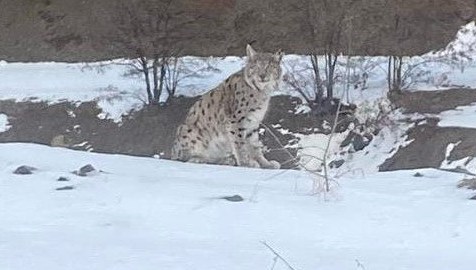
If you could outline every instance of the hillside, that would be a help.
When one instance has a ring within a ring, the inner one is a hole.
[[[448,1],[444,0],[408,0],[404,1],[364,0],[355,1],[345,0],[334,1],[312,0],[289,1],[285,0],[263,0],[259,1],[245,0],[178,0],[173,2],[174,14],[180,13],[181,18],[191,18],[191,23],[174,31],[179,41],[174,47],[183,55],[207,56],[244,55],[242,49],[247,42],[256,41],[256,46],[260,49],[270,51],[280,48],[290,54],[305,54],[315,48],[322,50],[326,45],[326,37],[333,32],[338,32],[332,21],[342,15],[342,9],[349,20],[349,28],[343,38],[350,39],[352,44],[352,53],[358,55],[419,55],[429,51],[444,47],[455,35],[459,28],[476,17],[476,6],[473,0]],[[115,42],[118,23],[114,18],[118,12],[116,0],[81,0],[45,0],[37,1],[25,0],[7,1],[0,1],[0,60],[29,62],[34,61],[59,61],[78,62],[130,57],[135,57],[135,53],[126,51]],[[306,11],[316,11],[317,21],[312,21]],[[348,41],[341,41],[346,49]]]

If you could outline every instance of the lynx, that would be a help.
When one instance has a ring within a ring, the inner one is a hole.
[[[280,164],[275,161],[270,161],[265,158],[262,151],[262,145],[259,140],[259,126],[267,111],[272,92],[277,88],[282,73],[280,63],[283,55],[281,51],[274,54],[268,53],[257,53],[249,44],[246,48],[247,58],[245,67],[228,78],[218,86],[206,94],[191,107],[183,124],[178,127],[172,151],[172,159],[191,162],[251,167],[272,168],[279,168]]]

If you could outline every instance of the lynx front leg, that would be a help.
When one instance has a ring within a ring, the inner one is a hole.
[[[253,158],[253,154],[250,150],[251,148],[247,139],[246,138],[246,134],[242,128],[236,128],[230,131],[231,137],[236,154],[238,166],[250,167],[255,168],[259,168],[260,164]]]
[[[229,149],[229,152],[227,156],[227,160],[233,161],[233,165],[238,166],[246,166],[245,163],[246,163],[240,152],[240,144],[241,142],[237,140],[237,135],[236,137],[237,132],[235,127],[234,126],[234,125],[227,121],[226,125],[225,132],[227,139],[227,145]]]
[[[234,144],[236,151],[237,162],[238,166],[257,168],[261,167],[260,166],[259,162],[252,158],[249,145],[247,144],[246,140],[243,139],[239,137],[235,137]]]
[[[275,169],[279,169],[280,168],[280,164],[276,161],[272,160],[271,161],[266,159],[263,154],[261,141],[260,143],[259,139],[258,128],[256,128],[246,134],[247,146],[248,144],[249,151],[251,155],[251,158],[257,162],[261,168]]]

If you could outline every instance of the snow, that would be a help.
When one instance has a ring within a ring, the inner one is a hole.
[[[358,269],[357,261],[367,269],[473,269],[476,262],[473,248],[476,237],[475,202],[467,200],[469,191],[455,189],[456,182],[462,179],[462,175],[432,170],[419,170],[423,177],[415,179],[413,171],[371,174],[363,178],[354,176],[339,179],[339,187],[330,200],[321,200],[309,194],[312,182],[309,175],[296,171],[276,171],[189,164],[153,159],[88,153],[28,144],[1,144],[0,149],[0,207],[2,214],[0,227],[0,269],[118,269],[270,269],[274,256],[261,242],[265,241],[297,269]],[[95,176],[82,178],[69,173],[89,162],[104,172]],[[24,176],[13,175],[12,171],[23,163],[38,168],[36,174]],[[63,191],[54,190],[66,184],[55,180],[61,176],[68,176],[75,189]],[[239,194],[246,199],[243,203],[231,203],[218,197]],[[287,269],[281,261],[275,269]]]
[[[439,114],[440,121],[437,126],[446,127],[459,127],[472,128],[476,128],[476,104],[473,104],[469,106],[460,106],[453,110],[444,111]]]
[[[454,53],[458,58],[458,60],[463,61],[467,60],[476,54],[475,48],[476,44],[476,23],[473,21],[461,27],[459,31],[456,34],[455,38],[443,49],[439,51],[433,52],[428,53],[428,55],[448,55]]]
[[[410,143],[405,133],[412,124],[405,123],[398,111],[390,113],[389,120],[395,121],[383,128],[363,151],[353,152],[339,147],[347,133],[335,135],[330,145],[328,160],[346,159],[342,167],[330,171],[333,189],[330,194],[311,194],[316,183],[323,180],[303,171],[264,170],[181,163],[153,158],[143,158],[82,152],[31,144],[0,144],[0,270],[104,269],[289,269],[278,259],[274,268],[275,255],[262,243],[267,243],[296,269],[463,269],[474,269],[476,262],[474,247],[476,240],[476,202],[467,199],[475,194],[470,191],[456,189],[456,185],[465,175],[430,169],[378,173],[378,166],[398,149]],[[142,107],[145,96],[141,80],[124,77],[123,59],[99,63],[0,63],[0,99],[43,101],[53,103],[67,100],[73,102],[95,101],[103,111],[97,116],[120,122],[123,115]],[[363,72],[367,73],[364,87],[361,80],[357,88],[346,91],[346,84],[338,83],[335,95],[360,106],[356,116],[362,122],[376,120],[386,103],[386,57],[363,57],[352,62],[351,74],[360,80]],[[411,90],[442,90],[456,86],[476,88],[476,65],[463,57],[464,68],[431,64],[424,67],[432,72],[432,79],[415,84]],[[177,95],[195,96],[211,89],[243,66],[244,59],[236,57],[207,59],[219,70],[186,78],[182,80]],[[320,170],[320,162],[329,137],[321,134],[299,135],[303,165],[309,170]],[[476,25],[472,23],[462,28],[455,40],[443,50],[412,59],[415,63],[424,59],[464,51],[472,58]],[[439,125],[476,128],[476,104],[441,113]],[[476,172],[476,160],[470,157],[451,162],[447,161],[457,142],[447,146],[446,158],[440,166],[444,169],[463,167]],[[90,163],[102,172],[88,177],[80,177],[70,172]],[[22,164],[38,168],[33,175],[13,175],[13,171]],[[284,67],[294,62],[302,65],[308,59],[304,56],[289,55],[284,58]],[[0,133],[10,129],[7,115],[0,113]],[[283,83],[275,94],[298,94]],[[234,203],[219,198],[234,195],[241,195],[246,200]],[[182,61],[197,65],[197,57],[184,57]],[[310,109],[301,104],[296,113],[305,112]],[[70,178],[69,182],[55,181],[61,176]],[[66,186],[73,186],[73,190],[55,190]],[[100,73],[96,69],[110,63]],[[341,62],[338,73],[346,68]],[[284,133],[290,132],[276,125]],[[418,171],[423,177],[414,177]]]
[[[327,151],[327,157],[337,155],[337,153],[341,151],[340,146],[342,142],[348,136],[348,132],[343,133],[337,133],[332,136],[320,133],[307,135],[297,134],[295,135],[300,138],[299,145],[300,149],[298,152],[299,157],[301,157],[300,162],[301,166],[307,170],[314,171],[322,171],[323,161]],[[329,149],[327,149],[327,145],[329,142]]]
[[[3,114],[0,113],[0,133],[8,131],[11,127],[9,124],[7,115]]]
[[[66,101],[77,102],[95,101],[103,111],[98,117],[102,119],[107,118],[119,123],[124,115],[131,111],[140,109],[144,104],[146,97],[142,81],[138,78],[124,77],[128,67],[124,66],[129,60],[118,59],[109,61],[94,63],[66,63],[50,62],[28,63],[8,63],[4,61],[0,61],[0,100],[14,99],[20,101],[45,101],[51,103]],[[216,68],[221,71],[215,73],[209,72],[196,77],[184,78],[176,95],[183,95],[192,96],[200,94],[209,90],[220,83],[223,79],[240,69],[243,63],[242,59],[235,57],[227,57],[213,60]],[[198,63],[199,58],[185,57],[181,60],[185,62],[193,60]]]
[[[442,163],[441,162],[440,168],[444,169],[457,170],[466,170],[471,173],[475,172],[476,170],[476,161],[473,156],[466,157],[462,159],[453,161],[449,160],[449,158],[451,154],[455,147],[459,145],[462,142],[460,141],[456,143],[450,143],[448,144],[446,149],[445,158]]]

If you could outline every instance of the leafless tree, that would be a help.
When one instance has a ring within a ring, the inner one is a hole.
[[[188,57],[184,58],[170,57],[165,67],[166,74],[165,78],[164,85],[167,92],[167,97],[165,103],[168,103],[169,100],[176,95],[177,88],[186,80],[199,79],[205,78],[209,76],[214,73],[219,73],[220,71],[215,65],[213,59],[209,58],[204,58]],[[187,87],[187,84],[182,86]]]
[[[446,73],[443,68],[464,70],[465,67],[474,60],[459,52],[450,50],[443,53],[439,53],[429,54],[422,56],[405,57],[401,56],[389,56],[388,61],[387,80],[389,92],[392,94],[398,94],[420,83],[424,83],[427,85],[432,85],[437,87],[444,86],[451,86],[451,82],[449,81]]]
[[[389,90],[389,91],[398,93],[401,92],[403,86],[402,83],[403,83],[402,79],[403,57],[401,56],[390,56],[389,58],[388,56],[387,82]]]
[[[334,97],[334,90],[337,76],[336,69],[338,63],[339,55],[346,52],[348,40],[344,39],[351,31],[353,16],[353,9],[361,0],[344,0],[340,1],[328,0],[319,1],[307,0],[303,0],[305,11],[306,9],[305,21],[310,32],[313,45],[309,58],[311,65],[312,75],[314,78],[314,100],[309,100],[312,107],[328,110],[332,100]],[[320,48],[317,44],[323,44]],[[318,56],[323,54],[323,58]],[[323,37],[323,41],[319,40]]]
[[[110,40],[117,46],[135,56],[137,58],[127,63],[130,68],[130,75],[138,74],[142,74],[147,92],[147,96],[149,104],[158,104],[166,83],[167,70],[172,58],[177,56],[179,52],[178,42],[186,37],[179,35],[178,30],[182,29],[197,19],[200,19],[198,15],[194,17],[187,16],[176,8],[173,0],[122,0],[117,3],[115,15],[113,17],[113,22],[116,27],[111,33]]]
[[[418,83],[423,82],[432,84],[436,86],[448,83],[445,79],[445,74],[437,74],[442,67],[448,67],[452,69],[459,69],[463,71],[465,67],[474,61],[471,56],[476,50],[476,45],[474,41],[476,34],[474,27],[468,26],[464,26],[457,34],[456,38],[442,50],[420,56],[408,57],[410,56],[394,55],[388,57],[387,76],[388,89],[390,93],[400,93]],[[395,19],[395,29],[396,35],[399,35],[399,18],[398,14]],[[435,21],[436,26],[442,22]],[[463,5],[456,1],[455,5]],[[438,65],[440,68],[433,68]],[[440,79],[435,79],[436,76]]]

